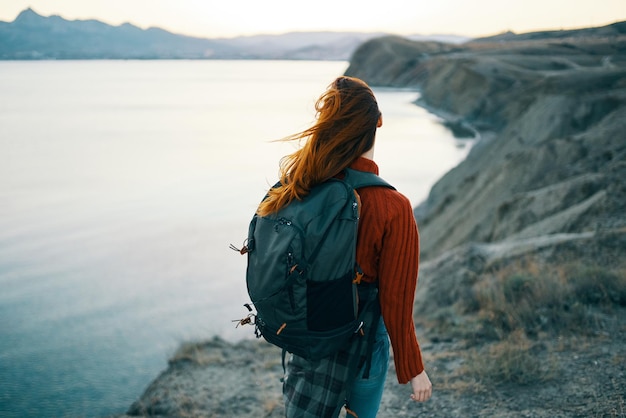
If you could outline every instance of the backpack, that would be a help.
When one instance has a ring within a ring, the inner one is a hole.
[[[265,216],[254,215],[249,225],[247,244],[240,252],[248,257],[246,274],[247,290],[256,311],[239,322],[255,324],[255,335],[283,349],[283,360],[286,351],[312,361],[321,359],[334,353],[346,346],[362,327],[367,304],[362,300],[359,308],[359,295],[375,294],[367,300],[378,305],[377,290],[365,292],[359,284],[362,273],[356,262],[356,249],[360,201],[355,189],[374,186],[394,188],[375,174],[346,168],[344,178],[333,178],[316,186],[301,200],[295,200],[275,213]],[[248,310],[253,311],[247,303]]]

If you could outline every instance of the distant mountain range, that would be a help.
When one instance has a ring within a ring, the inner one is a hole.
[[[0,22],[0,60],[73,59],[276,59],[299,60],[348,60],[358,46],[369,39],[387,35],[386,33],[337,32],[294,32],[281,35],[264,35],[211,39],[179,35],[157,28],[142,29],[128,23],[116,27],[97,20],[67,20],[59,16],[43,17],[30,8],[21,12],[13,22]],[[451,35],[413,35],[406,38],[417,40],[434,40],[451,43],[463,43],[471,38]]]

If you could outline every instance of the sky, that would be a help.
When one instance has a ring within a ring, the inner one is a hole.
[[[20,12],[29,7],[44,16],[59,15],[69,20],[97,19],[113,25],[131,23],[142,28],[159,27],[175,33],[206,38],[233,37],[260,34],[278,34],[296,31],[337,31],[382,32],[402,35],[419,34],[423,35],[448,34],[475,37],[497,34],[509,30],[519,33],[549,29],[555,30],[599,26],[626,20],[626,0],[375,0],[319,0],[308,2],[292,0],[39,0],[0,0],[0,21],[13,21]]]

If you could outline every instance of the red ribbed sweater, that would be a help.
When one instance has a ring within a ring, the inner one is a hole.
[[[410,201],[403,195],[395,190],[379,187],[367,187],[358,190],[361,201],[361,207],[357,249],[357,260],[363,271],[365,280],[371,282],[378,280],[380,300],[383,318],[389,334],[394,356],[398,382],[404,384],[424,370],[420,348],[416,337],[413,319],[413,304],[417,281],[419,261],[419,235]],[[351,168],[378,174],[379,170],[377,165],[374,161],[361,157],[352,164]]]

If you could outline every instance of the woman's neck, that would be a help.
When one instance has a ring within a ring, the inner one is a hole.
[[[371,149],[361,155],[361,157],[366,158],[372,160],[374,160],[374,147],[371,148]]]

